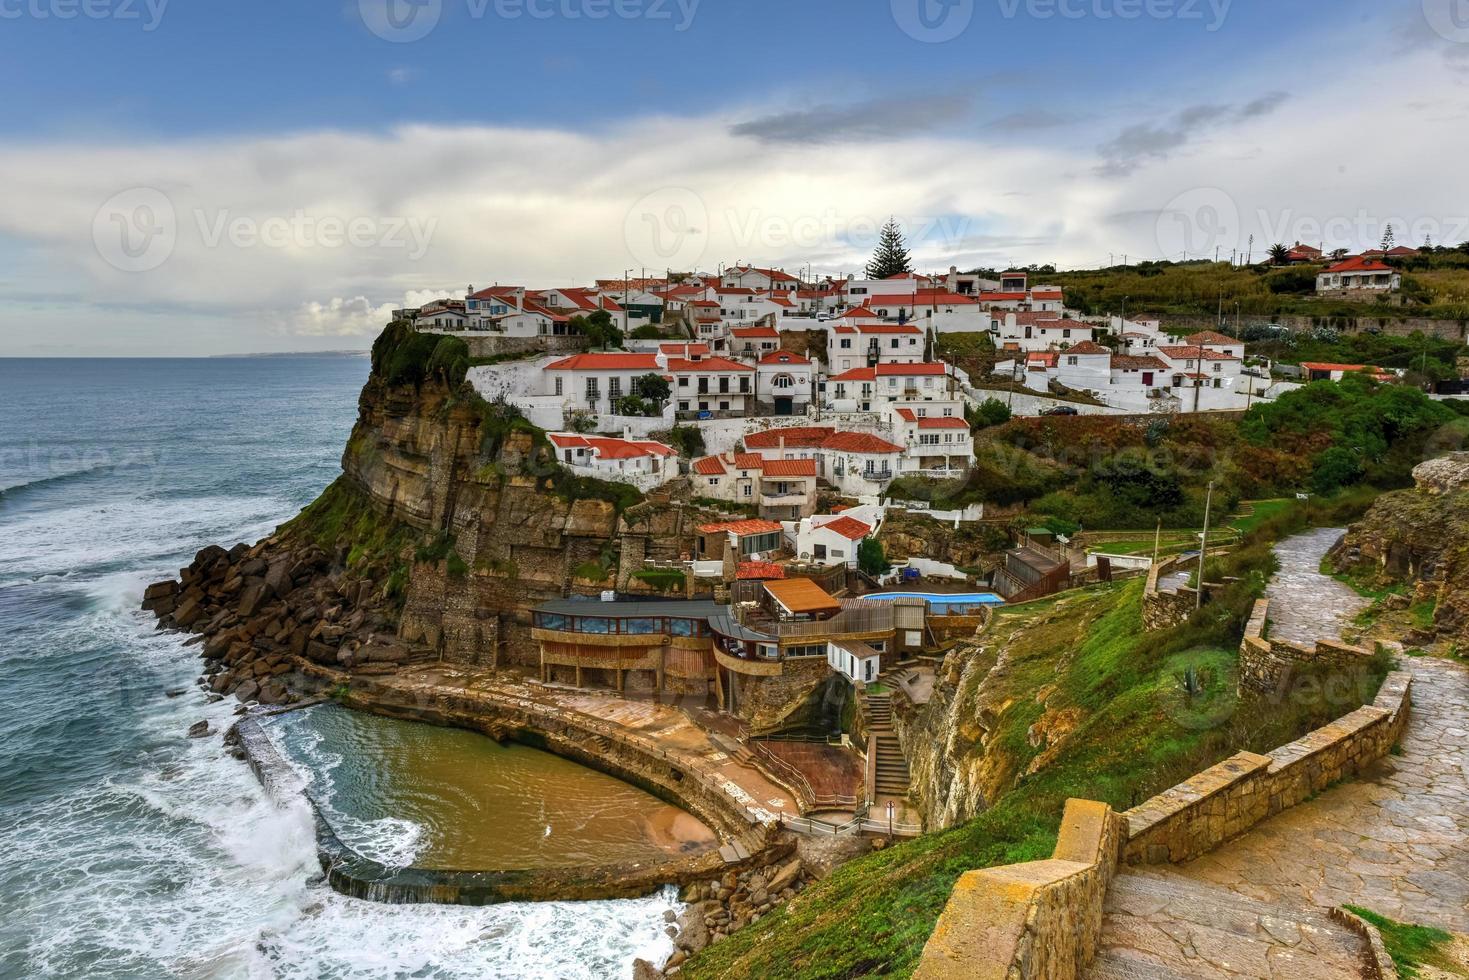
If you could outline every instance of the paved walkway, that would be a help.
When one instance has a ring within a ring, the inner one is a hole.
[[[1321,560],[1345,533],[1343,529],[1322,528],[1295,535],[1277,544],[1274,550],[1279,562],[1279,570],[1266,588],[1266,597],[1270,599],[1270,637],[1312,647],[1318,639],[1339,640],[1361,610],[1371,603],[1348,586],[1320,571]]]
[[[1166,873],[1208,882],[1261,901],[1303,903],[1323,908],[1350,902],[1399,920],[1469,933],[1469,667],[1443,660],[1416,657],[1404,663],[1415,675],[1410,721],[1402,743],[1402,755],[1388,755],[1356,779],[1278,815],[1232,843]]]

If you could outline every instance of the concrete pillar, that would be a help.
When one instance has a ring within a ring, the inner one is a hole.
[[[581,688],[583,684],[582,667],[579,662],[575,667],[575,683],[576,687]]]
[[[625,675],[626,671],[619,667],[616,672],[616,679],[617,689],[619,693],[623,693],[625,685]]]

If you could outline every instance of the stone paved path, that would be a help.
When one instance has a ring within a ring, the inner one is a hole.
[[[1270,617],[1270,637],[1313,647],[1317,639],[1339,640],[1358,613],[1371,603],[1348,586],[1320,572],[1320,564],[1326,553],[1344,534],[1344,529],[1322,528],[1295,535],[1278,543],[1274,549],[1279,561],[1279,570],[1267,587],[1266,596],[1271,600]]]
[[[1244,837],[1167,873],[1213,884],[1267,902],[1305,903],[1323,908],[1350,902],[1399,920],[1469,933],[1469,668],[1449,661],[1406,657],[1403,665],[1414,673],[1412,712],[1400,755],[1388,755],[1360,776],[1265,822]]]
[[[1098,958],[1088,976],[1093,980],[1164,980],[1168,978],[1256,978],[1260,980],[1318,980],[1361,977],[1361,939],[1318,910],[1270,905],[1183,879],[1124,873],[1115,879],[1107,895],[1106,918]]]

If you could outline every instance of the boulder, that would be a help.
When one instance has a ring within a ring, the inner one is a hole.
[[[264,577],[264,583],[269,592],[276,597],[283,598],[291,591],[294,585],[286,562],[278,562],[269,568]]]
[[[206,737],[212,733],[208,720],[201,720],[192,724],[189,728],[187,734],[189,738],[194,739]]]
[[[202,570],[210,567],[222,559],[228,561],[229,553],[223,548],[217,545],[209,545],[197,552],[193,563],[191,567]]]
[[[794,858],[789,862],[782,866],[771,879],[767,887],[768,893],[779,893],[788,887],[794,885],[801,871],[801,858]]]
[[[186,629],[201,619],[204,614],[202,606],[202,596],[187,596],[176,608],[173,615],[175,623],[180,627]]]
[[[1469,488],[1469,452],[1455,452],[1420,464],[1412,470],[1412,475],[1420,491],[1435,495],[1450,494]]]
[[[284,704],[289,698],[288,692],[284,684],[277,680],[272,679],[265,682],[259,691],[258,700],[264,705],[277,705]]]
[[[633,966],[633,980],[663,980],[664,976],[663,972],[644,959],[635,959]]]
[[[252,679],[248,679],[244,681],[232,692],[239,701],[243,703],[257,698],[260,689],[257,683]]]
[[[692,954],[699,952],[709,944],[710,938],[709,930],[702,915],[699,911],[691,909],[686,911],[678,918],[679,934],[675,941],[676,946]]]
[[[248,618],[254,615],[266,598],[265,585],[263,579],[248,579],[241,591],[238,612],[242,618]]]

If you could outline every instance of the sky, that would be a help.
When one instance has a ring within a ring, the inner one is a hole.
[[[885,220],[901,222],[920,271],[1046,263],[1072,268],[1163,258],[1259,257],[1276,240],[1356,249],[1376,244],[1390,222],[1400,243],[1469,241],[1463,160],[1469,159],[1469,0],[1281,4],[1262,0],[0,0],[0,326],[0,356],[143,356],[358,349],[368,346],[394,308],[497,283],[546,288],[669,268],[711,271],[736,262],[839,275],[860,271]]]

